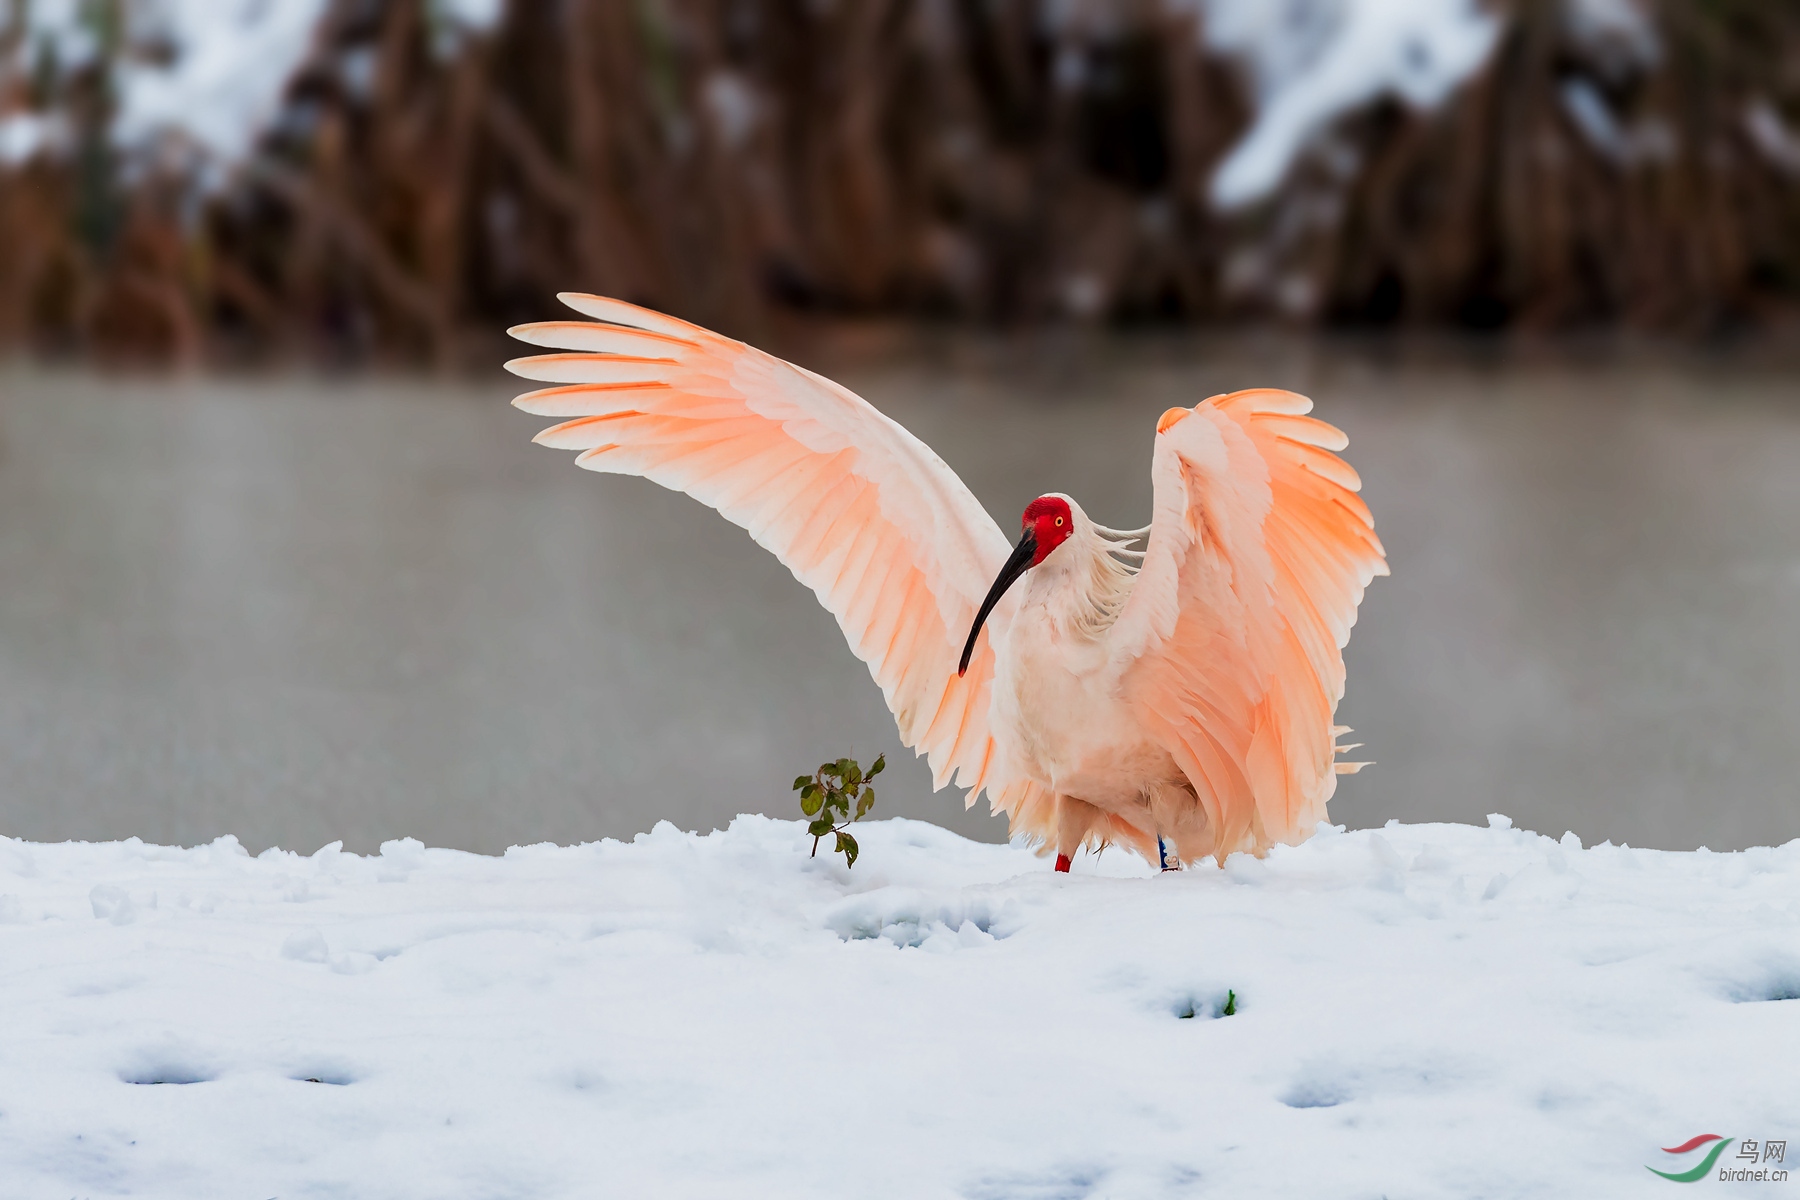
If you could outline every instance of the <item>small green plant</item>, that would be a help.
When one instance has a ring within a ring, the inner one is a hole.
[[[885,768],[885,755],[880,755],[865,773],[858,762],[848,758],[822,764],[813,776],[797,776],[792,788],[799,792],[803,813],[811,820],[807,831],[814,836],[812,854],[815,858],[820,840],[828,834],[835,835],[835,851],[845,854],[847,867],[853,867],[859,853],[858,843],[844,828],[861,819],[870,811],[876,796],[868,782]]]
[[[1235,991],[1228,989],[1227,999],[1222,1011],[1222,1016],[1231,1016],[1236,1014],[1236,1004]]]

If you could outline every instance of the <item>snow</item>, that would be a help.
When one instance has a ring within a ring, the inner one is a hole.
[[[85,20],[81,0],[32,0],[24,6],[21,14],[17,5],[9,5],[0,15],[0,33],[12,33],[15,21],[23,21],[19,48],[22,60],[28,65],[41,48],[48,46],[54,53],[59,66],[65,70],[76,69],[89,63],[100,51],[91,23]]]
[[[163,0],[142,7],[141,18],[163,34],[176,51],[168,65],[124,61],[114,70],[121,104],[113,129],[115,140],[126,146],[144,145],[165,132],[180,131],[220,162],[236,162],[248,151],[254,138],[273,119],[286,85],[312,47],[313,32],[324,10],[324,0]]]
[[[1777,110],[1765,99],[1760,97],[1747,104],[1744,113],[1745,128],[1759,151],[1775,166],[1790,175],[1800,175],[1800,137],[1790,131]]]
[[[1569,0],[1564,10],[1565,25],[1573,42],[1581,48],[1590,75],[1620,86],[1656,68],[1663,54],[1655,24],[1636,0]],[[1627,167],[1672,160],[1678,152],[1677,136],[1671,126],[1651,115],[1630,123],[1621,121],[1601,87],[1588,75],[1569,73],[1558,87],[1562,108],[1590,147],[1612,163]]]
[[[126,54],[113,64],[112,79],[119,104],[111,132],[116,144],[129,150],[143,149],[172,134],[203,150],[216,183],[220,169],[240,161],[276,116],[285,88],[313,48],[314,36],[326,9],[325,0],[139,0],[127,8],[132,43],[167,47],[167,55]],[[12,71],[23,77],[40,51],[47,48],[65,72],[90,61],[99,52],[92,22],[78,0],[36,0],[25,8],[26,24]],[[434,0],[427,8],[447,52],[458,45],[461,34],[487,32],[501,16],[502,0]],[[58,142],[46,136],[43,118],[32,113],[0,114],[0,162],[15,163]]]
[[[740,149],[754,132],[762,117],[762,102],[752,86],[738,73],[729,69],[711,72],[702,89],[702,98],[713,126],[722,144],[728,149]]]
[[[1700,1132],[1773,1139],[1800,1132],[1792,1053],[1800,1041],[1800,843],[1728,854],[1588,847],[1511,828],[1423,825],[1322,832],[1305,845],[1159,877],[1120,853],[1081,857],[1064,877],[1022,848],[971,843],[920,821],[865,822],[858,867],[812,858],[799,824],[747,816],[705,837],[661,825],[630,843],[523,847],[494,858],[391,841],[378,854],[246,852],[230,837],[190,850],[126,843],[41,845],[0,838],[0,1160],[12,1195],[978,1197],[1640,1195],[1670,1147]]]
[[[120,56],[110,67],[117,105],[111,131],[115,143],[127,149],[140,149],[168,134],[178,134],[205,152],[216,165],[238,161],[274,116],[285,87],[312,47],[313,33],[325,9],[324,0],[140,0],[126,8],[127,41],[135,47],[159,46],[167,52],[156,56],[135,52]],[[35,0],[24,6],[24,27],[13,63],[0,63],[0,75],[28,76],[40,57],[47,57],[63,75],[91,62],[100,51],[93,14],[78,0]],[[0,116],[0,160],[13,163],[61,142],[42,135],[44,115],[20,112]]]
[[[1174,8],[1194,11],[1209,49],[1243,63],[1252,82],[1255,111],[1251,127],[1217,166],[1210,183],[1210,199],[1220,210],[1236,210],[1266,198],[1278,188],[1302,149],[1341,115],[1384,96],[1394,96],[1417,108],[1434,108],[1485,64],[1497,40],[1503,21],[1478,0],[1167,0]]]
[[[1590,146],[1605,158],[1624,166],[1667,161],[1676,156],[1676,140],[1673,131],[1667,124],[1653,118],[1646,118],[1631,126],[1621,125],[1599,88],[1585,78],[1571,77],[1563,82],[1558,92],[1564,109]]]
[[[432,0],[431,11],[436,18],[463,26],[474,32],[486,32],[496,25],[503,14],[504,0]]]
[[[1611,71],[1654,67],[1661,59],[1662,49],[1654,22],[1638,0],[1567,0],[1564,10],[1565,25],[1575,41],[1590,53],[1599,56],[1603,67]]]
[[[35,113],[17,113],[0,118],[0,165],[13,166],[27,161],[41,151],[58,143],[62,138],[62,123]]]

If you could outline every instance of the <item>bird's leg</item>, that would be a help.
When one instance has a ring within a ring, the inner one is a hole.
[[[1156,783],[1146,788],[1145,797],[1151,822],[1156,834],[1160,869],[1165,872],[1181,870],[1196,834],[1204,831],[1205,816],[1191,787],[1176,783]]]
[[[1086,841],[1090,833],[1105,817],[1101,810],[1086,802],[1070,796],[1056,794],[1055,801],[1058,858],[1055,869],[1060,872],[1069,872],[1073,856]]]

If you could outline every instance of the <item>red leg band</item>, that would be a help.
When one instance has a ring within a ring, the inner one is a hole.
[[[1072,861],[1069,855],[1063,854],[1059,854],[1056,861],[1055,871],[1066,873],[1070,871]]]

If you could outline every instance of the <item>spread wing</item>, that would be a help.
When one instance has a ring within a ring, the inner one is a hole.
[[[1322,818],[1338,775],[1363,764],[1338,763],[1333,716],[1346,682],[1342,655],[1366,585],[1388,568],[1355,472],[1334,453],[1348,443],[1341,431],[1306,415],[1312,402],[1290,392],[1262,389],[1209,398],[1191,410],[1175,409],[1163,415],[1153,456],[1154,514],[1143,568],[1112,632],[1113,646],[1126,663],[1122,691],[1148,729],[1175,758],[1206,809],[1217,856],[1303,839]]]
[[[928,756],[937,788],[954,778],[974,799],[985,786],[998,809],[1028,800],[1029,785],[1004,778],[987,724],[993,665],[992,638],[983,638],[966,675],[958,678],[958,655],[977,608],[1011,549],[1000,530],[952,470],[922,442],[857,396],[825,378],[705,329],[619,301],[581,294],[563,294],[565,304],[598,321],[554,321],[518,326],[509,332],[519,340],[564,351],[510,361],[509,371],[557,385],[521,395],[512,403],[530,413],[563,419],[537,436],[539,444],[581,451],[576,464],[593,471],[640,476],[698,499],[747,531],[817,594],[882,690],[905,744]]]

